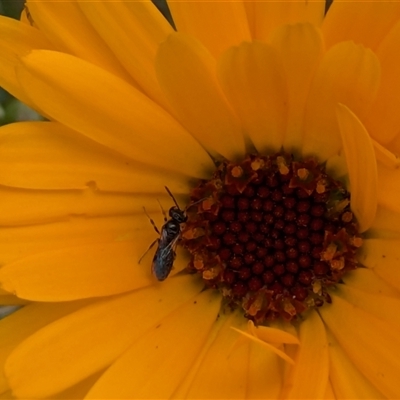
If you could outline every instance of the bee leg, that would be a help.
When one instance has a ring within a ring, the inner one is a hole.
[[[146,210],[144,206],[143,209],[150,222],[153,226],[155,230],[158,234],[158,235],[162,235],[161,234],[156,225],[154,221],[149,215]],[[166,216],[165,219],[166,221]],[[165,217],[165,214],[164,215]]]
[[[138,264],[140,264],[140,263],[145,256],[152,248],[158,241],[159,243],[159,239],[155,239],[148,248],[143,254],[138,261]]]
[[[167,216],[167,215],[159,200],[157,199],[158,202],[160,206],[161,210],[163,214],[165,223],[168,221]]]

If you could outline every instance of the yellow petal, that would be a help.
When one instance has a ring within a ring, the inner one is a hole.
[[[396,240],[400,239],[400,214],[385,207],[378,205],[376,216],[372,226],[368,232],[368,237],[373,238],[379,238],[396,239]]]
[[[233,330],[239,333],[245,337],[253,342],[258,344],[280,357],[287,362],[291,364],[294,364],[294,362],[285,352],[270,344],[244,331],[238,329],[234,327],[232,327]]]
[[[143,209],[145,205],[147,212],[159,217],[162,213],[157,199],[164,205],[163,209],[168,210],[173,204],[171,199],[166,192],[152,195],[144,194],[136,194],[120,192],[102,192],[90,184],[86,190],[61,191],[29,190],[0,187],[1,205],[4,212],[0,217],[0,223],[7,226],[26,224],[54,222],[65,218],[77,216],[84,217],[107,217],[123,215],[139,214],[144,222],[147,218]],[[131,220],[132,216],[126,217]]]
[[[325,328],[319,316],[315,311],[311,311],[307,316],[306,320],[300,324],[299,333],[300,345],[296,353],[295,364],[290,369],[281,397],[292,399],[317,399],[322,397],[325,393],[328,380],[329,369],[328,346],[326,335]]]
[[[332,291],[332,305],[326,304],[319,309],[322,319],[354,365],[376,389],[388,398],[399,398],[400,392],[398,381],[398,372],[400,368],[400,361],[398,355],[400,351],[400,340],[397,329],[392,325],[385,322],[368,313],[362,309],[344,300]]]
[[[56,394],[52,394],[51,397],[46,398],[52,400],[59,400],[84,399],[86,395],[92,387],[104,372],[103,369],[80,382],[68,388],[63,391]]]
[[[330,367],[330,381],[337,399],[386,399],[368,380],[365,376],[364,377],[351,361],[336,340],[332,334],[328,330]]]
[[[375,101],[367,118],[366,125],[372,136],[380,143],[386,145],[398,135],[400,124],[400,119],[396,105],[400,100],[400,78],[398,72],[398,68],[400,61],[400,56],[397,50],[400,37],[400,23],[398,22],[383,41],[378,48],[377,53],[381,66],[381,83]],[[389,3],[387,8],[393,7],[393,3]],[[378,16],[374,16],[374,20],[379,21]],[[396,7],[400,8],[398,4]]]
[[[328,174],[332,175],[336,179],[342,181],[348,191],[349,188],[348,177],[348,171],[346,163],[346,159],[342,148],[339,153],[329,158],[326,163],[326,170]]]
[[[2,288],[22,298],[37,301],[64,301],[99,296],[106,296],[121,293],[152,284],[150,269],[136,264],[140,256],[131,241],[118,243],[98,244],[82,247],[67,248],[30,256],[0,268],[0,284]]]
[[[277,52],[270,46],[264,43],[244,43],[237,47],[232,47],[221,57],[218,67],[218,76],[222,86],[235,111],[240,118],[245,131],[250,137],[258,152],[262,153],[268,151],[279,151],[282,145],[286,126],[286,116],[287,94],[286,84]]]
[[[89,63],[66,54],[48,51],[36,50],[23,58],[23,65],[18,72],[21,82],[29,91],[29,96],[47,112],[54,119],[103,145],[140,162],[169,169],[198,177],[206,175],[206,169],[211,169],[213,165],[208,155],[184,129],[166,112],[134,88],[119,78]]]
[[[245,9],[242,2],[212,2],[205,0],[197,0],[195,1],[172,1],[168,3],[173,19],[178,31],[189,34],[199,39],[212,55],[216,58],[231,46],[240,44],[243,41],[251,41],[250,32],[248,27]]]
[[[35,248],[23,258],[19,252],[15,261],[3,266],[0,270],[0,284],[3,289],[25,299],[32,299],[40,301],[63,301],[96,296],[103,296],[121,293],[154,283],[154,279],[151,273],[152,256],[156,247],[143,258],[142,263],[138,264],[139,259],[145,254],[151,244],[159,237],[145,215],[140,215],[131,219],[129,231],[121,231],[111,240],[104,237],[100,241],[94,232],[94,239],[89,239],[89,244],[67,247],[65,241],[58,242],[59,249],[52,249],[49,244],[43,246],[46,250],[41,252]],[[186,268],[188,260],[178,252],[172,275]],[[88,219],[85,223],[85,228],[90,230],[94,228]]]
[[[400,330],[400,314],[397,312],[400,306],[399,292],[398,291],[395,297],[390,297],[383,293],[375,294],[344,285],[340,285],[335,293],[338,296],[355,307],[362,309],[382,321],[394,326],[395,329]]]
[[[13,295],[7,294],[9,293],[1,289],[0,298],[0,305],[23,305],[30,304],[30,302],[26,300],[21,299]]]
[[[336,113],[337,104],[341,103],[350,108],[355,114],[361,118],[367,114],[375,97],[379,84],[379,76],[380,72],[378,59],[371,51],[351,42],[343,42],[331,48],[324,56],[312,82],[306,106],[305,121],[305,132],[303,153],[307,155],[311,154],[319,157],[320,161],[324,161],[333,155],[337,154],[341,146],[341,142]]]
[[[283,145],[286,151],[291,152],[298,152],[302,145],[304,110],[312,79],[318,66],[323,54],[323,43],[320,31],[314,25],[303,23],[299,23],[295,25],[286,25],[279,28],[274,32],[271,38],[271,43],[277,50],[282,60],[283,67],[287,84],[287,91],[288,95],[287,104],[287,123],[286,132]],[[276,4],[289,4],[284,2]],[[299,6],[301,3],[293,3]],[[303,1],[302,6],[306,6]]]
[[[3,366],[9,355],[20,343],[40,329],[53,322],[94,301],[92,300],[81,300],[81,301],[58,303],[38,303],[25,306],[16,312],[4,319],[0,320],[0,336],[2,339],[2,344],[0,348],[0,365]],[[0,392],[8,389],[9,385],[4,374],[3,368],[0,368]]]
[[[119,61],[148,96],[161,105],[165,106],[166,102],[158,84],[154,67],[154,61],[158,45],[174,30],[150,0],[129,2],[104,1],[98,2],[76,2],[81,10],[100,36],[112,51]]]
[[[400,4],[396,1],[375,1],[355,0],[351,1],[345,0],[336,0],[331,5],[327,14],[323,21],[322,28],[328,48],[341,41],[351,40],[370,48],[375,49],[379,43],[398,19],[400,15]]]
[[[256,327],[252,321],[249,321],[248,326],[249,324],[249,329],[251,333],[260,339],[268,343],[272,343],[283,344],[283,343],[290,344],[299,344],[299,341],[297,337],[281,329],[274,328],[265,326],[260,326]]]
[[[390,153],[394,153],[393,154],[392,158],[394,156],[396,161],[395,161],[394,165],[397,169],[400,163],[400,135],[396,135],[396,136],[392,141],[392,142],[384,147],[386,149],[390,149]],[[388,165],[391,167],[393,167],[393,163],[392,165]]]
[[[323,397],[324,400],[336,400],[337,398],[333,389],[332,385],[330,381],[328,381],[328,382],[325,393]]]
[[[74,216],[56,221],[41,221],[33,225],[13,226],[0,229],[0,264],[5,265],[28,256],[58,249],[95,244],[125,241],[132,241],[132,247],[142,247],[143,253],[157,235],[143,211],[139,216],[116,216],[104,218],[89,218]],[[157,225],[161,227],[162,217],[159,207],[156,213],[151,214]],[[138,244],[134,242],[142,237]]]
[[[157,326],[163,318],[172,313],[176,319],[181,320],[181,312],[172,312],[189,300],[192,319],[200,325],[196,328],[183,318],[182,336],[190,343],[199,334],[185,335],[186,327],[192,326],[195,334],[204,321],[199,315],[196,306],[193,302],[194,296],[201,291],[202,285],[190,276],[168,279],[161,285],[154,286],[125,295],[97,302],[53,323],[38,331],[27,339],[10,355],[5,368],[10,385],[17,396],[29,398],[47,397],[76,383],[109,365],[136,341],[148,340],[152,350],[156,352],[154,338],[151,342],[148,331],[158,332]],[[133,380],[141,365],[146,365],[147,357],[133,359],[125,371]],[[135,387],[130,380],[122,384],[121,390]],[[167,344],[173,340],[171,335],[165,338]],[[107,393],[103,392],[98,398],[107,398]],[[205,303],[205,310],[215,308],[213,303],[210,308]],[[149,347],[142,347],[142,351],[149,352]],[[198,308],[202,311],[200,299],[198,299]],[[172,329],[176,333],[177,325],[173,324]],[[113,398],[118,398],[116,391]],[[207,297],[212,292],[208,290]]]
[[[368,268],[373,270],[373,272],[395,288],[400,290],[400,269],[399,265],[400,255],[400,240],[378,239],[371,239],[365,240],[362,248],[362,252],[360,256],[360,262]]]
[[[245,329],[246,321],[241,313],[227,314],[220,315],[217,321],[215,322],[201,353],[178,389],[171,398],[179,399],[183,398],[190,399],[215,398],[252,398],[256,399],[265,398],[276,398],[279,394],[281,383],[280,362],[277,356],[268,351],[260,351],[259,345],[246,339],[237,347],[238,335],[230,326],[235,326],[241,329]]]
[[[398,154],[396,154],[397,147],[396,138],[389,146],[385,147],[381,145],[375,140],[371,139],[373,144],[377,160],[379,160],[378,167],[384,166],[388,169],[392,170],[396,168],[396,169],[400,167],[400,158]]]
[[[133,82],[128,74],[123,68],[110,50],[97,34],[95,30],[91,27],[78,5],[76,1],[71,1],[53,0],[55,1],[45,2],[29,1],[28,4],[30,13],[37,27],[59,51],[66,52],[81,58],[103,68],[109,72],[133,84]],[[75,21],[72,31],[70,21]]]
[[[159,168],[154,168],[119,155],[73,131],[60,124],[53,122],[24,122],[3,126],[0,130],[0,184],[18,187],[41,189],[82,189],[87,188],[89,184],[101,190],[137,192],[164,192],[164,186],[168,186],[173,193],[178,193],[187,190],[187,178],[178,173]]]
[[[248,399],[277,399],[281,390],[282,384],[282,376],[281,372],[282,368],[282,360],[274,354],[269,352],[260,351],[258,343],[248,343],[249,349],[249,356],[248,365],[249,367],[248,382],[246,397]]]
[[[381,165],[383,164],[378,163],[377,167],[378,175],[378,201],[380,205],[391,210],[396,212],[400,212],[400,169],[389,168]]]
[[[156,69],[160,84],[179,119],[182,123],[205,148],[212,154],[218,153],[229,159],[244,155],[244,142],[239,124],[228,104],[217,81],[215,61],[203,46],[191,37],[181,34],[174,34],[169,36],[167,41],[160,45],[156,61]]]
[[[378,276],[373,269],[369,268],[359,268],[345,274],[342,278],[345,284],[345,287],[360,290],[372,294],[376,295],[392,297],[396,297],[399,295],[399,291]],[[363,256],[359,255],[359,260],[363,259]],[[370,241],[370,239],[367,239],[367,245]],[[342,285],[339,285],[339,288],[342,288]]]
[[[283,1],[259,1],[245,0],[245,5],[248,15],[250,28],[254,39],[267,41],[271,33],[280,26],[290,24],[308,22],[318,26],[320,25],[324,17],[325,1],[321,0],[309,1],[305,0]]]
[[[43,253],[48,251],[96,244],[128,241],[139,255],[133,262],[136,263],[140,256],[142,256],[151,243],[159,236],[155,231],[142,207],[137,215],[129,216],[123,215],[117,216],[95,217],[90,218],[74,216],[67,218],[61,218],[57,221],[53,222],[36,223],[31,225],[3,227],[0,231],[0,264],[5,265],[31,255]],[[155,198],[146,203],[147,211],[160,229],[164,222],[163,215]],[[143,265],[150,265],[155,248],[143,259]],[[163,204],[168,204],[172,199],[165,199],[169,202]],[[150,211],[153,207],[156,211]]]
[[[367,131],[353,112],[345,106],[339,105],[337,109],[337,115],[349,175],[351,198],[351,209],[354,213],[359,224],[360,233],[366,231],[372,224],[376,214],[377,206],[377,169],[374,149]]]
[[[17,78],[15,66],[18,62],[18,58],[26,54],[30,51],[35,48],[52,49],[53,47],[44,36],[37,30],[28,25],[19,22],[13,19],[0,16],[0,86],[27,105],[33,107],[34,105],[30,99],[26,94],[23,88]]]
[[[238,337],[237,333],[232,331],[231,326],[233,325],[245,327],[245,319],[238,313],[229,313],[221,312],[214,323],[200,352],[183,379],[171,397],[175,399],[190,399],[207,398],[211,397],[216,398],[231,398],[235,397],[244,398],[246,391],[246,381],[248,374],[248,364],[242,361],[248,356],[248,350],[245,346],[235,347]],[[207,385],[203,384],[207,381]]]
[[[214,323],[220,308],[220,298],[212,291],[204,291],[176,311],[172,313],[152,327],[138,340],[107,370],[88,394],[86,399],[143,398],[156,399],[169,398],[182,380],[206,341]]]

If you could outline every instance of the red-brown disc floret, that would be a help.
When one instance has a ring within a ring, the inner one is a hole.
[[[290,320],[311,307],[319,307],[331,300],[326,288],[339,282],[344,273],[357,267],[356,251],[361,244],[357,223],[350,209],[350,195],[339,182],[327,175],[323,167],[313,159],[297,160],[284,152],[270,156],[250,155],[240,163],[222,162],[210,180],[200,182],[191,194],[191,201],[198,203],[188,209],[188,220],[182,234],[181,244],[193,255],[188,269],[200,273],[209,287],[219,289],[232,307],[243,307],[246,317],[259,324],[279,317]]]

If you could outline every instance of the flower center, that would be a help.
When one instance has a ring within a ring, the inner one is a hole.
[[[191,200],[198,203],[187,210],[188,220],[183,230],[181,244],[192,254],[188,270],[200,274],[208,287],[219,289],[229,305],[233,307],[243,307],[246,317],[258,324],[278,318],[291,320],[310,307],[319,307],[332,301],[326,288],[339,282],[344,273],[357,267],[356,251],[362,242],[354,216],[350,209],[350,195],[339,182],[327,175],[323,167],[313,159],[297,160],[285,153],[279,153],[269,156],[251,155],[238,163],[225,161],[220,164],[210,180],[203,180],[191,191]]]

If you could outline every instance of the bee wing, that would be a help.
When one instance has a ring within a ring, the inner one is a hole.
[[[177,245],[178,239],[179,241],[179,236],[177,236],[167,245],[164,247],[159,249],[160,251],[160,258],[164,259],[168,259],[168,257],[171,253],[172,255],[172,262],[174,261],[175,257],[175,250]]]
[[[179,235],[172,240],[168,244],[165,236],[161,235],[158,248],[154,256],[152,267],[153,273],[158,280],[161,281],[165,280],[168,276],[172,268],[175,257],[175,250],[179,236]]]

